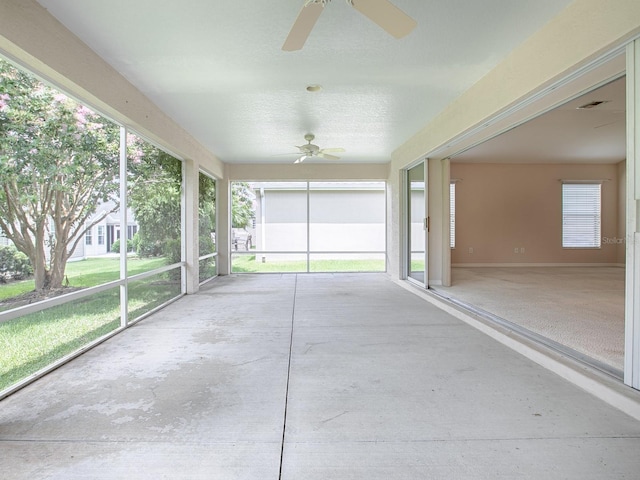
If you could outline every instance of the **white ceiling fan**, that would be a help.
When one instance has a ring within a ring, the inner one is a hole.
[[[418,23],[388,0],[346,0],[346,2],[396,38],[401,38],[410,33]],[[324,8],[332,0],[306,0],[282,48],[285,51],[294,51],[302,48]]]
[[[318,157],[330,160],[338,160],[341,158],[330,153],[338,153],[345,152],[345,148],[330,148],[320,149],[318,146],[311,143],[315,137],[313,134],[309,133],[304,136],[304,138],[308,143],[301,146],[295,146],[299,149],[299,153],[283,154],[284,155],[300,155],[294,162],[296,164],[300,163],[309,158],[314,157]]]

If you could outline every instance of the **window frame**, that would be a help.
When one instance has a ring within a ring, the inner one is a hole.
[[[455,180],[450,182],[449,199],[449,204],[450,210],[449,214],[450,218],[449,239],[449,246],[451,249],[455,249],[456,239],[456,184]]]
[[[561,194],[562,236],[562,249],[600,249],[602,245],[602,181],[591,180],[587,181],[575,181],[563,180]],[[575,237],[580,234],[580,230],[589,230],[593,229],[593,237],[588,237],[588,241],[576,241]],[[569,207],[575,208],[573,212],[566,212]],[[583,219],[583,223],[575,223],[581,218]],[[567,224],[573,220],[573,225]],[[590,212],[591,208],[595,210]]]

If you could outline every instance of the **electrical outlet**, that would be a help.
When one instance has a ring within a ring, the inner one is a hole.
[[[519,253],[519,248],[517,247],[514,248],[514,253],[517,254]]]
[[[520,248],[520,253],[523,254],[525,253],[525,248],[523,247]]]
[[[469,254],[473,254],[474,249],[472,248],[474,247],[469,247],[468,252]]]

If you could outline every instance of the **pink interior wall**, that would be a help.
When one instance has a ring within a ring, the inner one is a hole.
[[[553,264],[576,263],[617,263],[619,259],[619,246],[615,243],[603,242],[601,249],[567,249],[562,247],[562,200],[560,179],[585,180],[609,179],[602,186],[602,236],[611,239],[618,238],[619,206],[618,186],[620,173],[618,165],[498,164],[473,164],[451,163],[451,178],[459,180],[456,186],[456,248],[452,250],[452,264],[489,263],[538,263]]]

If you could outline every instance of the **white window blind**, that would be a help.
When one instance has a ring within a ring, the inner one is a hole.
[[[450,247],[455,249],[455,190],[456,184],[451,182],[450,187]]]
[[[563,215],[562,246],[569,248],[599,248],[601,244],[601,183],[564,183],[562,191],[562,207]]]

